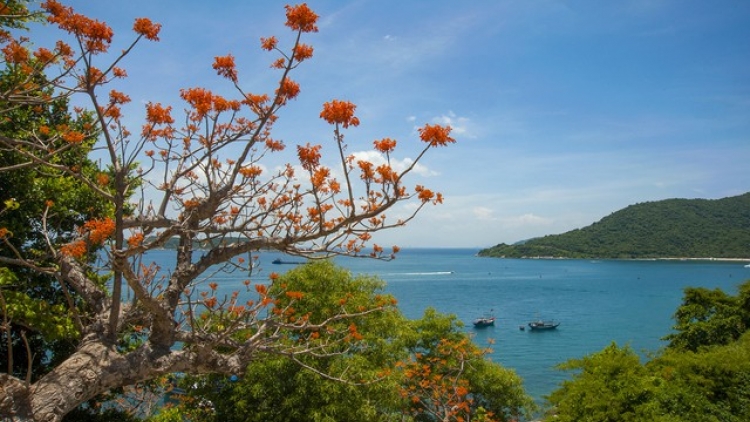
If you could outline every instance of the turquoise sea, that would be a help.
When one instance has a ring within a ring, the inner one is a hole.
[[[477,250],[457,249],[414,249],[402,251],[394,261],[378,262],[356,259],[338,259],[339,263],[357,273],[375,274],[387,282],[387,290],[397,297],[402,312],[409,318],[419,318],[426,307],[432,307],[441,312],[454,314],[465,323],[465,329],[473,334],[478,345],[487,345],[489,338],[494,340],[492,359],[505,367],[514,369],[524,380],[527,392],[540,401],[570,375],[554,368],[557,364],[601,350],[613,341],[620,345],[628,344],[645,357],[649,351],[655,351],[666,344],[660,339],[671,331],[673,314],[682,301],[683,288],[691,286],[719,288],[734,295],[740,283],[750,278],[750,269],[738,262],[698,261],[569,260],[549,259],[505,259],[476,257]],[[543,332],[521,331],[518,327],[538,318],[557,320],[561,324],[556,330]],[[474,328],[470,321],[492,309],[498,318],[494,327]]]
[[[663,346],[662,337],[669,333],[673,324],[672,315],[681,302],[684,288],[689,286],[716,287],[735,295],[738,284],[750,278],[750,269],[740,262],[518,259],[480,258],[473,249],[407,249],[400,252],[395,260],[386,262],[369,259],[335,258],[335,262],[357,274],[376,275],[387,283],[386,290],[398,299],[401,311],[409,318],[419,318],[427,307],[458,316],[479,345],[486,346],[493,339],[491,360],[516,371],[524,380],[527,392],[541,402],[568,374],[554,369],[557,364],[598,351],[613,342],[631,347],[645,356]],[[557,330],[543,332],[521,331],[518,327],[538,318],[557,320],[561,323]],[[284,272],[294,266],[271,264],[280,254],[262,253],[261,272]],[[492,309],[498,319],[494,327],[475,329],[470,321]],[[222,277],[220,287],[235,290],[245,277],[239,274],[236,280]],[[153,258],[165,260],[167,251],[158,251]]]

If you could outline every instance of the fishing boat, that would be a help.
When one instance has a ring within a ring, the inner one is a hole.
[[[535,330],[539,331],[546,330],[552,330],[557,328],[561,323],[553,321],[536,320],[528,323],[530,330]]]
[[[473,324],[475,327],[480,328],[490,326],[494,326],[495,320],[496,320],[495,316],[490,313],[480,317],[474,319]]]

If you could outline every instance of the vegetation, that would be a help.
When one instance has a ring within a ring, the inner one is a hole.
[[[675,314],[675,333],[666,337],[670,342],[666,349],[644,364],[632,349],[613,344],[598,353],[561,364],[561,369],[574,371],[572,378],[550,395],[554,415],[548,416],[550,421],[736,421],[750,421],[750,280],[741,285],[737,296],[700,288],[687,289],[684,301]]]
[[[739,196],[715,200],[695,199],[674,199],[636,204],[614,213],[587,227],[556,235],[550,235],[513,245],[502,244],[480,251],[479,256],[516,258],[527,257],[599,258],[635,259],[658,258],[739,258],[750,259],[750,192]]]
[[[349,272],[325,260],[299,266],[280,277],[279,282],[294,290],[305,292],[305,298],[295,305],[297,311],[310,314],[312,318],[324,318],[340,307],[344,294],[349,305],[364,306],[372,302],[390,303],[383,312],[365,315],[356,320],[357,334],[361,339],[354,350],[348,345],[319,345],[338,349],[324,360],[303,356],[286,357],[268,354],[260,356],[250,364],[244,376],[237,378],[221,375],[185,378],[180,384],[187,390],[178,402],[179,412],[195,422],[234,421],[352,421],[465,420],[504,421],[529,413],[533,401],[524,393],[521,380],[515,373],[485,359],[487,351],[473,344],[454,317],[442,315],[429,308],[420,320],[407,320],[393,304],[396,300],[382,293],[383,282],[369,276],[352,277]],[[320,375],[339,372],[336,368],[347,368],[350,379],[362,382],[342,382]]]
[[[261,49],[274,54],[271,62],[279,82],[266,94],[247,91],[231,54],[215,57],[212,69],[235,90],[231,99],[199,86],[180,91],[182,117],[173,116],[173,106],[147,102],[142,126],[134,132],[124,125],[128,94],[108,87],[126,85],[127,72],[122,66],[124,57],[143,41],[158,41],[161,26],[144,17],[134,20],[132,41],[114,47],[112,29],[104,22],[80,14],[55,0],[44,1],[38,10],[27,10],[34,2],[11,0],[0,3],[0,116],[0,205],[0,294],[0,338],[7,363],[0,377],[0,415],[17,420],[61,421],[65,415],[108,392],[120,393],[125,386],[158,385],[172,373],[243,375],[252,361],[274,355],[289,357],[324,376],[352,383],[349,367],[313,365],[308,360],[325,362],[364,343],[358,324],[368,315],[388,312],[389,302],[349,303],[347,293],[339,291],[341,304],[320,318],[300,311],[311,298],[278,282],[276,273],[261,281],[253,271],[253,252],[270,249],[297,256],[364,255],[388,260],[399,248],[386,249],[372,242],[372,233],[404,225],[426,206],[442,202],[442,195],[416,183],[407,186],[407,178],[430,150],[454,143],[450,127],[426,124],[418,130],[419,145],[409,167],[399,171],[389,165],[398,152],[397,141],[387,138],[373,141],[372,148],[383,165],[350,157],[343,131],[359,124],[354,103],[332,99],[316,111],[334,134],[328,145],[300,144],[287,153],[285,143],[271,136],[281,110],[300,94],[300,85],[289,77],[313,56],[313,47],[302,42],[305,34],[317,31],[317,15],[305,4],[285,7],[290,36],[261,38]],[[179,239],[173,267],[159,268],[144,257],[149,250],[161,248],[171,239]],[[47,46],[35,43],[32,19],[44,19],[61,30],[61,41]],[[224,297],[211,278],[218,272],[248,275],[243,288]],[[397,221],[386,219],[386,212],[403,201],[413,201],[412,213]],[[288,162],[280,171],[267,171],[269,156]],[[89,103],[89,110],[67,107],[73,96],[76,104]]]

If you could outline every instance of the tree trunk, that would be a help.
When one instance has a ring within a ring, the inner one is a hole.
[[[113,388],[129,384],[148,378],[154,369],[149,365],[133,364],[137,361],[144,362],[149,349],[144,349],[141,353],[133,352],[123,355],[100,341],[95,340],[83,342],[77,351],[64,362],[30,386],[20,380],[0,373],[0,421],[60,422],[66,414],[85,401]]]
[[[20,422],[33,421],[29,392],[29,386],[24,382],[7,374],[0,374],[0,421],[18,421]]]

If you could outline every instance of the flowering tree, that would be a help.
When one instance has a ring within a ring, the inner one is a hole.
[[[293,306],[306,292],[286,290],[281,301],[265,284],[253,281],[253,252],[269,249],[297,256],[364,255],[387,259],[398,251],[371,243],[371,233],[405,224],[425,206],[442,202],[442,196],[423,186],[407,187],[404,178],[430,149],[454,143],[449,127],[427,124],[418,131],[424,146],[406,170],[398,171],[389,164],[398,143],[388,138],[374,141],[373,146],[386,160],[379,166],[348,155],[343,130],[359,124],[354,103],[334,99],[324,104],[319,116],[333,127],[333,165],[324,165],[322,145],[296,145],[295,161],[279,171],[268,171],[262,164],[271,154],[282,154],[287,145],[271,135],[279,110],[300,94],[300,87],[289,75],[313,55],[313,47],[302,42],[303,34],[317,31],[317,15],[304,4],[286,7],[286,25],[296,35],[290,49],[282,49],[276,37],[261,38],[261,48],[279,55],[271,65],[280,72],[277,87],[268,95],[245,91],[232,55],[216,57],[212,67],[235,88],[235,98],[222,97],[203,87],[180,90],[186,113],[178,125],[171,106],[148,102],[142,127],[136,134],[126,127],[123,106],[131,100],[127,94],[113,89],[103,93],[110,81],[128,77],[121,60],[142,40],[158,41],[160,26],[143,17],[134,21],[135,38],[117,54],[110,53],[114,32],[105,23],[86,17],[54,0],[43,2],[40,13],[75,40],[33,50],[28,38],[14,36],[13,30],[29,16],[22,0],[0,4],[2,58],[12,77],[4,85],[0,105],[4,114],[22,107],[31,110],[62,98],[83,97],[90,103],[91,122],[79,125],[43,123],[16,134],[0,133],[0,149],[14,153],[18,160],[0,171],[11,172],[32,168],[73,179],[96,195],[108,213],[87,219],[65,234],[49,226],[52,216],[60,212],[53,198],[48,198],[34,218],[45,247],[30,255],[12,246],[12,232],[0,226],[0,236],[5,245],[0,261],[3,265],[45,275],[59,285],[57,291],[67,305],[65,315],[75,328],[76,351],[48,372],[28,382],[10,373],[0,375],[0,413],[21,420],[59,421],[70,410],[101,393],[175,372],[242,374],[251,358],[259,352],[287,355],[341,353],[342,346],[355,346],[359,338],[356,325],[340,323],[380,310],[385,304],[351,307],[343,297],[339,308],[323,317],[296,313]],[[209,278],[217,269],[247,273],[247,299],[238,291],[225,298],[217,295],[218,285]],[[58,157],[91,149],[88,139],[97,139],[95,148],[103,157],[96,171],[87,171]],[[148,262],[145,253],[177,239],[175,265],[166,271]],[[411,200],[418,204],[410,218],[388,221],[385,212],[399,202]],[[32,324],[2,307],[5,324]],[[105,283],[100,279],[103,272],[112,275]],[[341,378],[343,374],[325,374],[331,378]],[[124,303],[125,291],[132,299]]]

